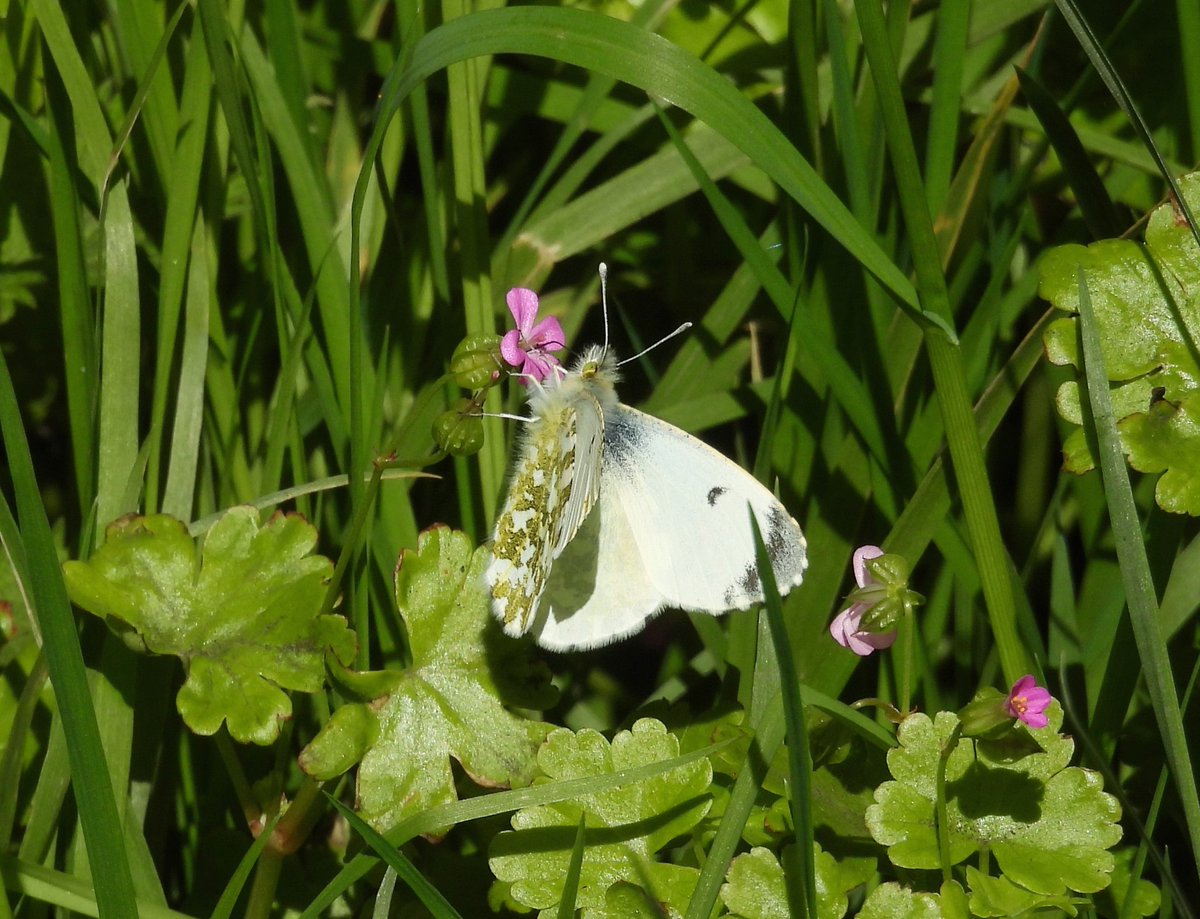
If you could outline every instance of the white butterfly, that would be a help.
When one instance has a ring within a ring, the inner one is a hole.
[[[665,606],[713,614],[749,607],[763,599],[747,505],[755,513],[781,594],[800,584],[807,565],[806,542],[798,524],[770,492],[742,468],[687,432],[620,403],[616,395],[617,361],[606,348],[592,346],[568,372],[552,375],[530,395],[531,418],[522,440],[508,496],[495,527],[493,556],[485,575],[491,590],[493,611],[514,638],[531,631],[540,645],[554,650],[583,649],[610,643],[635,633]]]

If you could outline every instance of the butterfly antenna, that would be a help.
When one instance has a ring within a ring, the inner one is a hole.
[[[680,334],[690,329],[694,325],[690,322],[685,322],[673,331],[636,354],[619,362],[616,366],[621,366],[635,360]]]
[[[600,262],[598,269],[601,283],[602,303],[602,310],[604,326],[604,335],[603,350],[606,355],[609,348],[609,324],[607,306],[607,277],[608,271],[606,263]]]

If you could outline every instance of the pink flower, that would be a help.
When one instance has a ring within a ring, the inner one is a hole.
[[[888,648],[895,642],[897,635],[895,630],[881,633],[863,630],[861,624],[863,617],[878,601],[886,598],[885,592],[878,592],[878,600],[857,602],[837,615],[830,626],[830,632],[835,641],[860,656],[867,656],[875,651]],[[855,551],[852,564],[857,584],[860,591],[878,583],[866,569],[864,562],[885,555],[878,546],[862,546]]]
[[[1005,702],[1006,710],[1010,716],[1019,720],[1029,727],[1042,729],[1048,725],[1048,719],[1044,712],[1053,698],[1047,689],[1038,686],[1033,675],[1027,675],[1016,681]]]
[[[520,368],[520,373],[540,381],[544,380],[559,364],[559,360],[547,352],[554,350],[560,350],[565,346],[564,335],[560,324],[556,318],[549,317],[536,324],[539,300],[537,294],[526,288],[515,288],[508,291],[506,302],[518,327],[506,333],[501,342],[500,351],[505,361],[514,367]],[[522,383],[527,385],[527,380],[522,379]]]

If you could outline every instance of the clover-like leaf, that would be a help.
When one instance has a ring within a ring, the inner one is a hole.
[[[740,919],[791,919],[783,868],[769,849],[757,847],[734,859],[727,874],[727,879],[720,892],[720,898],[732,914]],[[817,919],[842,919],[848,907],[848,893],[871,878],[877,865],[874,859],[850,858],[838,861],[814,843],[814,862],[817,899]]]
[[[561,802],[521,809],[511,819],[513,830],[500,833],[492,843],[490,863],[494,876],[511,884],[510,896],[526,906],[548,911],[559,902],[580,816],[585,820],[585,848],[576,905],[599,910],[604,904],[607,890],[619,881],[651,886],[653,898],[683,912],[699,874],[694,868],[656,863],[652,856],[673,839],[691,831],[709,810],[712,769],[707,759],[700,759],[614,789]],[[611,743],[590,728],[574,733],[563,728],[552,732],[538,753],[538,764],[548,781],[603,775],[678,757],[680,741],[655,719],[640,719],[629,730],[618,733]]]
[[[261,527],[257,509],[237,506],[223,515],[205,536],[201,550],[180,521],[163,515],[126,517],[108,527],[106,543],[86,562],[65,562],[64,572],[72,601],[123,633],[130,646],[152,653],[179,656],[188,676],[176,699],[181,716],[194,732],[213,735],[224,721],[235,740],[267,745],[277,738],[282,721],[291,717],[292,705],[286,691],[316,692],[324,686],[326,651],[345,661],[353,657],[356,639],[341,616],[319,614],[333,564],[322,556],[311,554],[317,539],[316,529],[296,514],[276,514]]]
[[[1040,294],[1061,310],[1074,314],[1078,308],[1079,272],[1084,271],[1109,378],[1114,385],[1111,393],[1125,451],[1133,467],[1145,472],[1165,472],[1156,496],[1164,510],[1200,515],[1200,439],[1195,426],[1200,407],[1200,251],[1175,205],[1166,203],[1151,213],[1143,244],[1130,240],[1102,240],[1089,246],[1069,245],[1052,249],[1040,263]],[[1053,363],[1079,367],[1076,317],[1054,321],[1045,334],[1046,353]],[[1084,473],[1095,465],[1082,429],[1070,434],[1064,447],[1066,469]],[[1070,423],[1081,424],[1083,419],[1078,383],[1070,380],[1062,385],[1055,400],[1061,416]],[[1200,207],[1200,172],[1181,178],[1183,193],[1193,209]]]
[[[521,717],[506,708],[506,703],[534,706],[547,700],[528,689],[539,680],[530,670],[523,645],[503,636],[491,614],[483,573],[490,557],[487,548],[473,549],[467,535],[439,526],[421,533],[416,551],[403,551],[395,575],[396,605],[407,627],[413,664],[403,672],[390,672],[358,684],[387,687],[387,693],[370,703],[375,724],[365,723],[365,730],[373,733],[358,772],[358,806],[362,817],[383,832],[407,817],[458,799],[450,760],[457,760],[473,781],[484,787],[513,787],[528,784],[536,772],[534,754],[551,726]],[[365,736],[357,726],[351,737],[340,733],[332,721],[301,754],[301,765],[311,764],[317,776],[326,764],[345,767],[339,748],[360,742]],[[514,685],[521,677],[528,677],[526,687]]]
[[[1070,740],[1057,734],[1062,718],[1061,707],[1051,704],[1049,727],[1028,732],[1043,751],[1016,759],[1001,755],[1006,749],[960,739],[946,761],[945,784],[951,864],[985,847],[993,853],[1002,873],[1020,885],[1040,894],[1063,894],[1067,889],[1092,893],[1108,885],[1114,857],[1106,850],[1120,840],[1119,807],[1115,799],[1103,791],[1101,779],[1094,771],[1067,766],[1074,747]],[[940,711],[933,722],[923,713],[907,717],[898,730],[899,747],[888,753],[888,766],[895,780],[881,784],[867,813],[867,823],[876,841],[888,847],[889,858],[899,867],[932,869],[940,865],[935,816],[939,754],[959,724],[956,714]]]

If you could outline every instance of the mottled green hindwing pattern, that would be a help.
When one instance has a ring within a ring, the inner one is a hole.
[[[487,581],[491,584],[495,610],[510,635],[521,635],[528,629],[549,576],[554,557],[554,547],[569,540],[570,534],[563,534],[564,510],[570,501],[576,474],[578,413],[569,401],[555,400],[532,426],[513,477],[506,502],[497,521],[492,561],[487,572]]]

